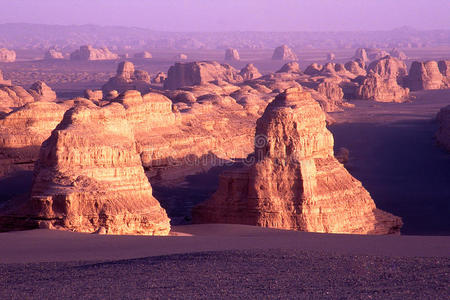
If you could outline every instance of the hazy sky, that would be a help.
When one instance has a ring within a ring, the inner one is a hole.
[[[271,31],[382,30],[387,30],[405,25],[421,29],[450,29],[450,0],[0,0],[0,23],[20,22],[50,24],[89,24],[135,26],[168,31],[246,31],[250,30]]]

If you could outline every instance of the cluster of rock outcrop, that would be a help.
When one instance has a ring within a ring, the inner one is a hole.
[[[152,58],[152,54],[150,52],[146,51],[142,52],[141,52],[134,54],[134,58],[139,59],[150,59]]]
[[[261,118],[257,122],[254,153],[248,160],[250,164],[242,169],[222,175],[219,188],[212,198],[196,207],[193,212],[194,221],[204,223],[235,223],[296,230],[320,232],[368,234],[398,233],[402,224],[401,219],[376,208],[374,202],[359,181],[352,177],[333,155],[333,137],[325,126],[325,115],[319,106],[308,93],[295,88],[282,93],[269,105]]]
[[[403,81],[407,74],[407,69],[405,63],[395,58],[388,56],[375,61],[370,64],[368,68],[368,74],[357,90],[357,98],[366,99],[384,102],[401,102],[405,100],[409,93],[409,88],[402,88]]]
[[[145,71],[141,70],[135,70],[134,64],[128,61],[124,61],[119,64],[117,69],[116,76],[110,78],[108,82],[102,86],[102,92],[106,95],[112,91],[117,91],[119,94],[128,90],[137,90],[143,93],[149,92],[150,88],[150,78],[149,74]]]
[[[10,50],[5,48],[0,48],[0,62],[14,62],[16,59],[16,54],[14,50]]]
[[[119,58],[118,54],[113,53],[107,48],[105,47],[97,49],[89,45],[84,45],[86,46],[81,46],[80,49],[79,49],[75,51],[70,54],[70,59],[73,60],[81,60],[85,61],[90,60],[115,60]]]
[[[440,62],[432,61],[422,62],[414,61],[411,66],[408,76],[408,86],[412,91],[437,89],[446,88],[450,87],[450,61],[438,61]]]

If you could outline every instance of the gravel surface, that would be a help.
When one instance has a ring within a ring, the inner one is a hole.
[[[0,299],[197,299],[237,299],[241,298],[288,299],[417,299],[448,299],[450,295],[450,257],[431,258],[389,257],[358,255],[336,255],[318,252],[307,252],[296,250],[256,250],[209,252],[160,256],[139,259],[99,262],[44,263],[22,264],[0,264]]]

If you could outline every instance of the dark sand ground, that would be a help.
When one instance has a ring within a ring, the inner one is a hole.
[[[104,236],[43,230],[0,234],[0,299],[53,299],[57,298],[82,299],[154,299],[158,298],[193,299],[265,298],[394,299],[445,299],[450,297],[450,237],[336,235],[295,232],[240,225],[216,225],[190,225],[173,228],[180,236],[158,237],[130,236]]]

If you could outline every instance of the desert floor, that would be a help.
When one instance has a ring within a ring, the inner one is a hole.
[[[325,234],[286,231],[240,225],[183,225],[173,228],[175,236],[163,237],[128,236],[106,236],[44,230],[0,233],[0,299],[57,298],[88,299],[111,298],[135,299],[156,298],[277,298],[370,298],[374,299],[399,298],[443,299],[450,296],[449,265],[450,237],[430,236],[372,236]]]

